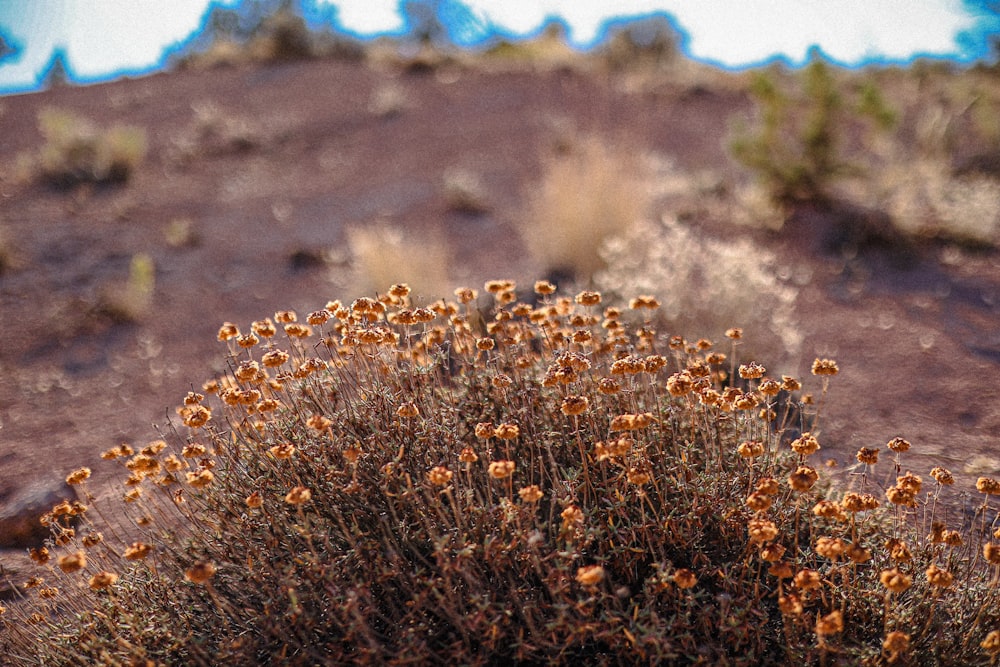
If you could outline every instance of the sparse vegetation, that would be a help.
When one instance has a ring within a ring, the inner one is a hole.
[[[941,467],[923,477],[903,470],[909,442],[901,438],[860,451],[857,489],[834,490],[814,461],[826,438],[820,417],[839,366],[827,358],[812,363],[813,388],[736,357],[742,332],[730,329],[725,345],[658,335],[648,325],[659,299],[640,295],[625,305],[606,304],[596,291],[561,298],[547,281],[535,284],[536,307],[525,303],[510,280],[488,281],[483,299],[466,287],[429,308],[411,306],[408,286],[397,284],[378,297],[330,303],[302,319],[286,310],[243,329],[226,322],[218,333],[229,349],[227,371],[184,398],[174,427],[143,447],[122,444],[101,455],[123,466],[122,501],[133,528],[114,531],[101,517],[110,510],[88,490],[89,466],[73,471],[66,480],[80,488],[82,501],[60,503],[48,516],[53,542],[30,552],[39,572],[17,586],[24,600],[4,609],[0,647],[14,664],[68,665],[94,662],[202,664],[568,663],[597,660],[617,664],[988,664],[1000,655],[995,500],[1000,482],[984,477],[976,484],[983,500],[974,524],[961,531],[946,526],[938,505],[955,478]]]
[[[369,225],[348,230],[348,244],[351,255],[353,293],[371,293],[380,286],[406,281],[421,298],[444,293],[448,281],[449,253],[445,240],[434,233],[418,235],[388,223],[380,221]]]
[[[45,141],[36,155],[28,158],[32,170],[38,178],[54,185],[63,187],[81,183],[118,183],[127,181],[144,159],[147,148],[145,132],[140,128],[120,125],[116,125],[104,130],[98,128],[86,119],[66,111],[48,108],[41,111],[38,118],[39,129]]]
[[[107,286],[102,293],[96,308],[97,312],[119,323],[132,323],[140,321],[148,314],[151,307],[156,280],[156,269],[154,261],[148,254],[141,253],[133,256],[130,261],[128,278],[124,283]]]

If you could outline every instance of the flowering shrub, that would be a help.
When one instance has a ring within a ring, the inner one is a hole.
[[[839,367],[834,360],[816,359],[812,394],[794,377],[771,377],[763,365],[734,358],[739,329],[728,330],[724,345],[657,334],[650,322],[661,301],[648,295],[614,306],[593,290],[564,298],[548,283],[538,282],[533,305],[522,299],[511,280],[487,282],[482,297],[467,287],[428,308],[411,307],[405,284],[377,297],[330,303],[304,318],[286,310],[244,328],[226,322],[218,333],[228,352],[227,372],[185,396],[169,433],[145,446],[119,445],[101,456],[123,467],[122,507],[135,526],[116,529],[89,487],[90,468],[77,469],[66,480],[80,488],[82,501],[60,503],[44,518],[54,531],[50,544],[31,551],[39,573],[18,585],[24,599],[4,610],[0,650],[14,664],[425,664],[594,663],[745,664],[831,663],[976,664],[1000,655],[996,590],[1000,551],[988,525],[1000,482],[980,479],[982,521],[962,534],[939,522],[935,503],[952,475],[937,467],[926,481],[901,467],[909,442],[897,437],[885,445],[894,482],[884,493],[876,481],[879,449],[863,449],[858,488],[834,493],[814,459],[823,448],[818,413]]]

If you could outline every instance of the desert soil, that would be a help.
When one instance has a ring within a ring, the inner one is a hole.
[[[453,283],[480,286],[485,279],[514,277],[526,284],[541,274],[514,230],[527,194],[541,173],[541,159],[570,134],[602,134],[669,158],[687,173],[710,173],[723,191],[746,176],[728,159],[723,140],[732,119],[749,111],[748,98],[725,77],[666,77],[639,85],[621,75],[557,68],[546,71],[433,70],[402,71],[355,62],[319,61],[169,73],[87,87],[69,87],[0,99],[0,226],[16,262],[0,275],[0,311],[5,328],[0,354],[0,508],[24,488],[57,484],[71,469],[90,464],[99,482],[111,480],[113,468],[96,459],[99,452],[124,441],[142,444],[154,438],[184,394],[219,372],[224,354],[215,334],[224,320],[243,325],[287,308],[309,313],[333,298],[352,298],[346,228],[386,220],[416,234],[440,233],[449,243]],[[858,446],[880,447],[899,434],[915,444],[906,466],[924,475],[933,464],[951,468],[973,502],[975,476],[1000,473],[1000,390],[994,376],[1000,363],[1000,254],[992,250],[970,252],[928,242],[906,252],[874,243],[829,244],[835,214],[803,209],[780,234],[733,227],[711,207],[688,201],[690,222],[706,233],[727,238],[748,234],[810,280],[801,286],[797,310],[805,339],[801,374],[815,356],[834,357],[841,367],[822,409],[823,453],[848,474]],[[47,106],[71,110],[105,125],[119,122],[147,129],[148,157],[126,185],[60,189],[16,177],[18,156],[41,146],[36,113]],[[142,252],[155,261],[156,279],[151,309],[136,322],[122,323],[100,312],[101,296],[127,280],[131,258]],[[488,194],[487,212],[473,215],[450,207],[441,183],[446,170],[457,167],[478,174]],[[189,237],[167,241],[178,220],[189,220]],[[370,107],[380,96],[397,102],[392,113]],[[679,332],[693,336],[721,337],[721,332]]]

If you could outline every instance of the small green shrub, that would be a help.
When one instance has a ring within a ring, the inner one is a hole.
[[[147,146],[145,132],[140,128],[116,125],[101,131],[89,121],[70,112],[48,108],[40,111],[38,117],[39,129],[45,141],[32,161],[35,172],[39,178],[54,185],[63,187],[81,183],[118,183],[127,181],[145,157]]]
[[[537,306],[521,301],[511,281],[490,281],[482,304],[470,288],[427,309],[410,306],[407,286],[395,285],[382,297],[330,303],[303,319],[285,310],[242,331],[228,322],[218,332],[228,349],[227,371],[186,396],[164,438],[135,449],[124,443],[101,456],[122,465],[124,513],[135,525],[115,528],[88,482],[89,467],[68,474],[83,502],[59,504],[45,519],[53,528],[52,543],[31,553],[39,573],[18,586],[24,599],[2,611],[1,653],[14,665],[143,664],[728,664],[986,664],[1000,656],[1000,611],[996,604],[1000,546],[992,542],[1000,482],[983,477],[977,485],[984,498],[975,524],[961,534],[941,523],[939,502],[952,474],[935,467],[927,484],[901,466],[909,442],[895,437],[884,452],[862,448],[855,490],[837,491],[813,460],[820,449],[820,414],[837,363],[817,358],[811,369],[819,385],[809,395],[794,377],[769,377],[763,366],[734,357],[740,331],[728,331],[733,347],[658,335],[648,325],[659,301],[648,295],[611,307],[595,291],[560,298],[549,283],[536,284]]]

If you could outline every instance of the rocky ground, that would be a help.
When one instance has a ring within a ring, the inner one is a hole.
[[[220,370],[223,351],[214,336],[223,320],[246,324],[283,308],[312,311],[331,298],[352,298],[351,260],[345,230],[385,220],[416,234],[439,234],[448,243],[453,283],[479,286],[488,278],[536,279],[543,270],[529,255],[514,228],[546,154],[577,134],[604,134],[671,159],[679,170],[711,174],[722,193],[745,176],[729,159],[723,141],[733,118],[747,113],[750,104],[736,76],[677,68],[668,75],[643,77],[568,67],[540,68],[394,67],[355,61],[323,60],[163,74],[80,88],[68,87],[0,99],[0,230],[11,259],[0,277],[0,311],[5,328],[0,356],[0,562],[16,572],[17,558],[38,536],[19,533],[17,522],[66,493],[63,476],[81,465],[93,466],[98,487],[113,475],[96,454],[120,443],[154,440],[183,395]],[[952,468],[968,493],[977,474],[1000,474],[1000,388],[992,382],[1000,360],[1000,256],[995,250],[968,251],[930,241],[905,250],[867,241],[830,242],[844,215],[826,210],[801,209],[780,234],[734,227],[697,201],[688,201],[701,232],[725,238],[748,234],[804,276],[796,309],[805,340],[802,358],[836,357],[841,369],[821,410],[824,453],[848,473],[858,446],[881,446],[899,434],[915,443],[908,465],[923,475],[933,464]],[[145,128],[150,146],[146,159],[126,184],[58,188],[23,177],[18,156],[38,150],[37,113],[48,106],[71,110],[103,125],[120,122]],[[111,307],[137,256],[149,256],[155,266],[155,289],[131,317]],[[455,206],[442,182],[454,168],[476,174],[486,193],[484,211],[470,212]]]

